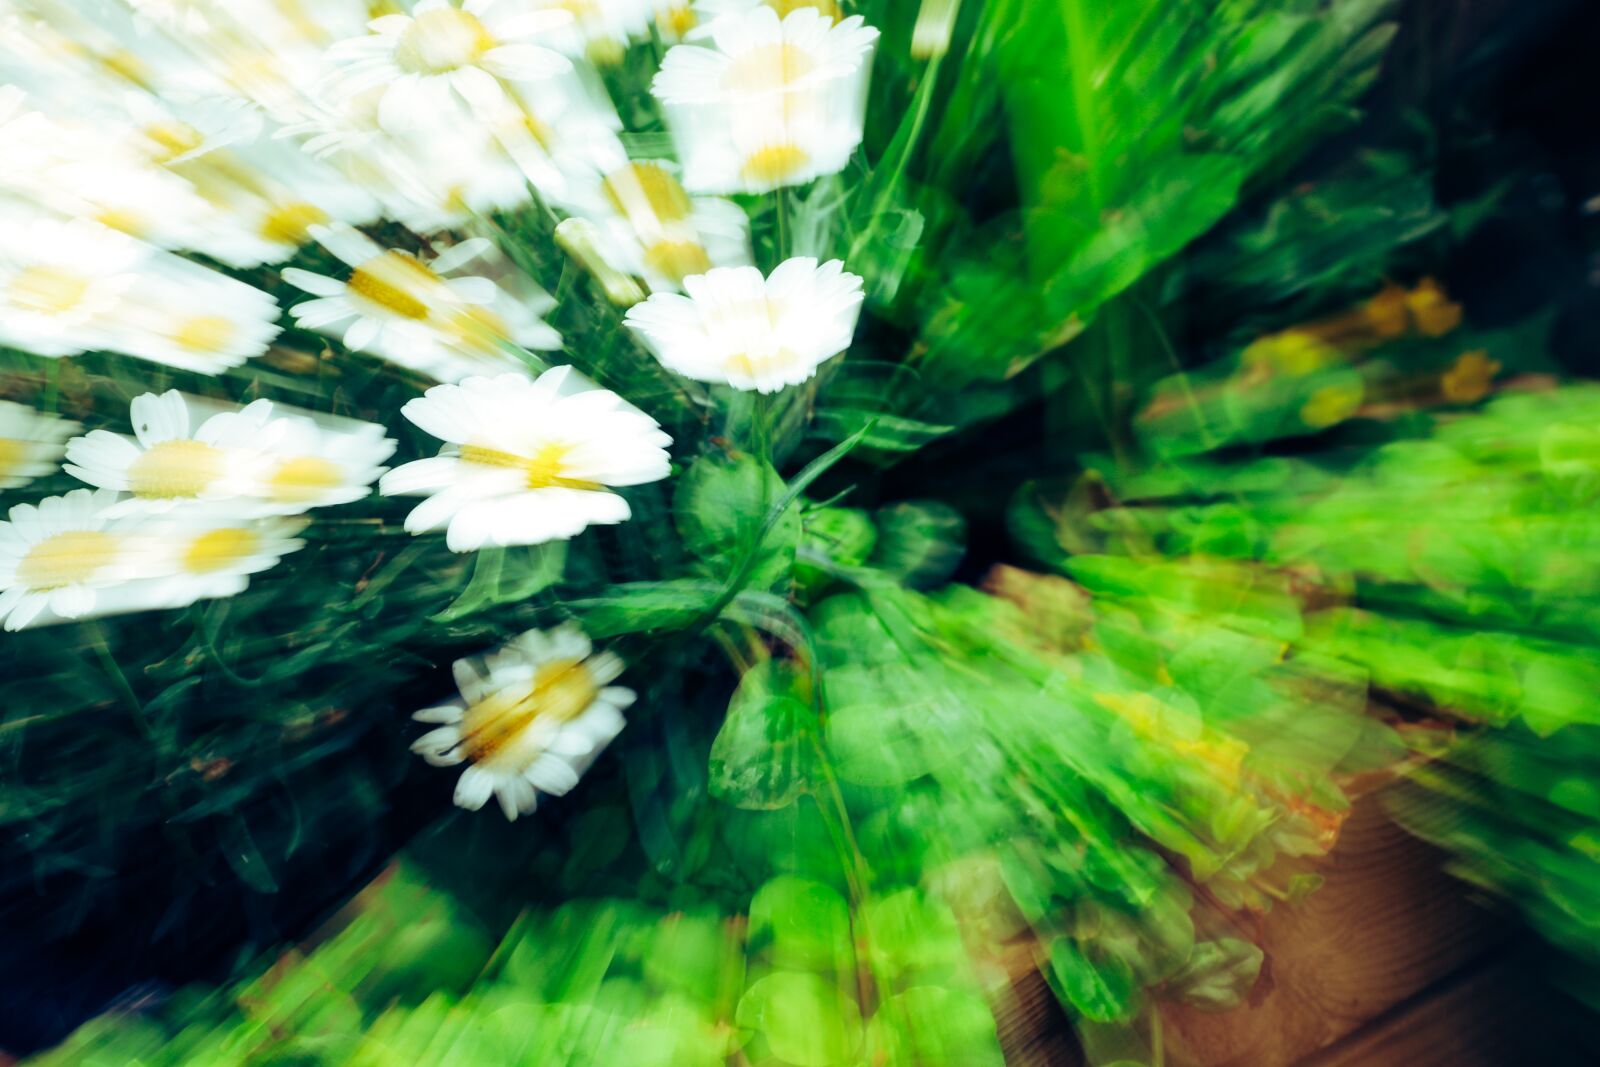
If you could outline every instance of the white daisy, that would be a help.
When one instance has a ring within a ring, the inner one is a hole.
[[[136,437],[131,438],[104,430],[95,430],[66,444],[67,472],[91,485],[132,495],[112,506],[113,514],[161,512],[188,502],[238,499],[249,496],[267,460],[264,449],[288,430],[287,420],[273,420],[272,402],[260,399],[239,410],[219,412],[193,427],[188,400],[175,390],[160,395],[144,394],[131,401],[131,417]]]
[[[279,330],[277,301],[261,290],[92,222],[37,220],[23,224],[0,224],[0,341],[46,356],[68,355],[90,350],[114,351],[212,375],[264,352]]]
[[[863,297],[861,277],[845,272],[839,260],[819,265],[814,258],[802,257],[784,261],[765,279],[755,267],[721,268],[683,280],[686,296],[661,292],[629,310],[625,319],[667,368],[693,379],[770,393],[811,378],[819,365],[850,346]]]
[[[385,470],[383,463],[392,455],[397,441],[384,436],[384,429],[376,424],[327,416],[296,415],[289,418],[286,431],[272,442],[260,467],[251,493],[265,512],[291,514],[308,508],[333,506],[358,500],[370,495],[372,485]],[[281,406],[274,410],[285,414]]]
[[[697,26],[685,34],[690,40],[705,36],[709,34],[709,25],[717,19],[726,15],[740,15],[764,6],[773,10],[781,18],[796,10],[807,8],[814,9],[834,22],[839,21],[843,16],[837,0],[694,0],[692,6],[698,22]]]
[[[736,266],[750,263],[748,220],[743,210],[727,199],[688,196],[670,165],[659,161],[629,160],[619,141],[596,141],[589,151],[595,175],[588,201],[574,210],[597,226],[597,245],[601,254],[616,268],[644,279],[651,291],[679,291],[685,277],[706,272],[714,266]]]
[[[453,665],[461,699],[415,713],[416,721],[444,724],[420,737],[411,748],[434,766],[452,766],[467,762],[454,794],[457,806],[478,811],[494,794],[509,821],[535,810],[538,793],[564,795],[574,787],[585,770],[626,724],[621,711],[636,699],[633,690],[608,684],[622,673],[624,664],[613,652],[594,653],[588,637],[571,625],[550,632],[530,631],[482,659],[461,659]]]
[[[708,27],[709,45],[681,44],[668,50],[651,92],[664,103],[684,167],[684,184],[691,192],[761,193],[841,171],[861,140],[871,55],[879,33],[856,16],[836,22],[813,7],[798,8],[782,18],[770,7],[764,6],[719,17]]]
[[[0,400],[0,489],[18,488],[41,476],[53,471],[64,453],[64,441],[82,428],[78,423],[16,403]]]
[[[448,442],[438,456],[405,464],[383,476],[379,489],[386,495],[429,495],[406,519],[406,529],[416,534],[447,526],[447,545],[454,551],[471,551],[487,545],[531,544],[573,537],[591,524],[617,524],[630,518],[629,504],[610,489],[656,481],[669,474],[668,438],[655,421],[613,392],[598,388],[564,365],[546,372],[534,382],[520,375],[465,379],[461,384],[438,386],[403,406],[402,414],[427,432]]]
[[[124,531],[108,527],[107,508],[117,499],[114,492],[81,489],[40,501],[38,505],[20,504],[10,508],[9,521],[0,522],[0,615],[6,630],[16,630],[40,622],[82,617],[96,610],[98,592],[123,582],[138,572],[141,554],[137,540]]]
[[[200,600],[235,596],[247,588],[250,576],[277,566],[282,557],[305,546],[297,536],[307,525],[305,518],[257,518],[241,515],[227,505],[201,505],[175,512],[147,524],[149,577],[132,583],[129,593],[147,607],[179,608]]]
[[[669,43],[675,43],[691,36],[705,17],[693,0],[653,0],[653,15],[657,32],[662,40]]]
[[[529,0],[535,7],[548,12],[565,12],[571,16],[565,25],[555,31],[550,38],[551,46],[574,58],[585,58],[597,66],[613,66],[620,63],[631,41],[646,39],[654,9],[654,0]]]
[[[399,131],[429,120],[444,96],[453,93],[468,101],[497,98],[503,92],[498,79],[521,81],[541,79],[571,69],[568,59],[538,42],[571,24],[571,14],[563,10],[536,10],[504,0],[465,0],[458,8],[448,0],[421,0],[409,14],[386,14],[369,22],[370,34],[337,43],[328,50],[328,59],[339,68],[336,78],[342,91],[356,94],[378,84],[385,87],[378,111],[383,128]]]
[[[453,96],[441,102],[428,119],[398,133],[379,126],[378,107],[384,93],[380,86],[360,93],[303,109],[294,122],[284,126],[277,135],[301,138],[304,151],[338,169],[348,181],[368,191],[382,203],[385,213],[418,233],[432,233],[467,221],[473,216],[518,208],[529,202],[529,181],[546,190],[533,173],[527,173],[502,150],[502,140],[490,119],[479,117],[517,109],[505,98],[471,110]]]
[[[348,348],[367,352],[441,380],[454,381],[475,373],[523,366],[509,347],[551,349],[560,347],[560,336],[539,318],[539,313],[554,305],[536,294],[532,302],[516,301],[490,279],[478,276],[446,277],[487,252],[491,243],[481,240],[461,242],[429,262],[396,250],[384,250],[354,229],[328,227],[312,231],[321,243],[354,269],[346,282],[292,267],[282,270],[282,279],[318,297],[289,309],[299,326],[341,338]]]
[[[125,235],[84,220],[62,221],[39,219],[23,223],[0,221],[0,342],[46,356],[59,356],[109,346],[115,334],[110,316],[138,277],[137,271],[152,250]]]
[[[179,257],[162,253],[152,257],[126,292],[114,316],[114,336],[104,347],[177,368],[213,375],[264,353],[280,331],[278,302],[266,292]]]

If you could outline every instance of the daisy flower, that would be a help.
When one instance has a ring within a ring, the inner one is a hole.
[[[707,26],[718,18],[732,14],[744,14],[759,7],[771,8],[781,19],[797,9],[808,8],[814,9],[835,23],[844,17],[837,0],[695,0],[692,6],[700,24],[685,35],[692,39],[708,34]]]
[[[110,347],[116,335],[110,315],[138,278],[137,271],[152,250],[129,237],[85,220],[62,221],[38,219],[23,223],[0,223],[0,342],[44,356],[76,354],[90,348]]]
[[[218,412],[194,427],[187,398],[174,390],[160,395],[144,394],[131,401],[134,438],[98,429],[68,442],[66,472],[93,486],[131,494],[131,498],[112,505],[113,514],[165,511],[188,502],[235,499],[249,495],[264,465],[263,447],[288,430],[286,420],[272,420],[272,402],[260,399],[237,411]]]
[[[162,253],[152,257],[126,292],[115,316],[115,334],[104,347],[173,367],[213,375],[264,353],[280,332],[278,303],[272,296],[259,289],[179,257]]]
[[[393,454],[397,441],[384,436],[384,429],[376,424],[318,414],[291,416],[283,433],[273,441],[261,465],[251,494],[261,502],[263,511],[285,514],[351,502],[369,496],[372,485],[386,469],[382,464]]]
[[[0,489],[18,488],[54,470],[63,454],[65,440],[80,430],[81,426],[75,422],[13,402],[0,400]]]
[[[744,265],[750,262],[747,215],[736,204],[719,198],[689,197],[671,167],[659,161],[630,160],[614,137],[609,143],[597,141],[590,151],[597,178],[589,202],[575,212],[596,223],[598,251],[617,269],[644,279],[651,291],[679,291],[685,277],[706,272],[714,266]]]
[[[445,277],[490,251],[490,241],[464,241],[428,262],[402,252],[383,249],[354,229],[316,228],[317,240],[354,269],[345,282],[294,267],[282,270],[283,279],[317,297],[289,309],[299,326],[341,338],[346,345],[442,380],[453,381],[487,369],[521,367],[521,362],[506,348],[511,344],[537,349],[559,348],[560,336],[539,318],[539,312],[554,306],[539,293],[532,304],[515,300],[491,280],[483,277]]]
[[[448,0],[421,0],[409,14],[386,14],[369,22],[370,34],[337,43],[328,50],[328,60],[338,68],[335,78],[343,92],[359,92],[378,84],[385,87],[378,111],[383,128],[402,131],[436,111],[442,96],[454,94],[468,101],[497,98],[503,91],[498,79],[527,82],[570,70],[569,60],[536,42],[572,23],[572,15],[564,9],[535,10],[503,0],[465,0],[458,8]]]
[[[708,44],[681,44],[669,49],[651,87],[654,95],[664,103],[684,167],[684,185],[694,193],[762,193],[841,171],[861,141],[871,54],[879,33],[856,16],[836,22],[813,7],[798,8],[782,18],[769,6],[719,17],[707,27]]]
[[[242,515],[226,505],[206,505],[177,511],[150,525],[147,535],[152,546],[147,555],[152,576],[133,583],[129,593],[150,607],[179,608],[200,600],[235,596],[247,588],[250,576],[276,566],[284,556],[302,548],[305,543],[296,536],[308,525],[304,518],[255,518]]]
[[[786,260],[765,279],[755,267],[721,268],[683,280],[686,296],[661,292],[628,310],[625,321],[669,369],[693,379],[770,393],[811,378],[820,364],[849,347],[863,298],[861,277],[843,271],[843,264],[836,260],[820,265],[811,257]]]
[[[125,532],[108,527],[107,509],[116,499],[115,492],[81,489],[40,501],[38,505],[22,504],[11,507],[7,521],[0,523],[0,617],[6,630],[17,630],[39,622],[82,617],[95,611],[99,591],[123,582],[137,572],[140,557],[138,541]]]
[[[457,806],[476,811],[495,795],[508,821],[535,810],[538,794],[564,795],[574,787],[585,770],[626,724],[621,711],[636,699],[632,690],[608,684],[623,673],[623,661],[611,652],[594,653],[588,637],[571,625],[550,632],[530,631],[481,660],[458,659],[453,668],[461,699],[415,713],[415,720],[442,725],[419,738],[411,748],[433,766],[469,765],[462,773],[453,797]]]
[[[115,351],[211,375],[262,353],[279,331],[277,301],[261,290],[87,220],[37,220],[19,225],[0,225],[0,341],[45,356],[73,355],[90,349]]]
[[[613,392],[596,387],[564,365],[545,372],[536,381],[512,374],[435,387],[403,406],[402,413],[425,431],[448,442],[438,456],[407,463],[383,475],[379,489],[386,495],[429,495],[407,518],[405,528],[415,534],[447,527],[447,545],[454,551],[471,551],[487,545],[531,544],[570,538],[592,524],[617,524],[631,517],[629,504],[611,489],[659,480],[669,474],[667,447],[672,441],[652,419]]]
[[[655,0],[530,0],[535,7],[547,11],[559,11],[569,13],[571,18],[549,38],[552,47],[573,58],[585,58],[597,66],[614,66],[620,63],[631,41],[647,38]]]

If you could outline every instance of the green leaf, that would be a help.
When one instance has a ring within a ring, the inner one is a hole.
[[[816,712],[800,695],[810,684],[790,666],[777,661],[768,661],[746,672],[729,705],[727,716],[711,746],[708,789],[712,795],[736,807],[757,810],[775,810],[787,806],[805,792],[812,777],[817,741]]]
[[[749,914],[751,951],[764,954],[775,966],[796,970],[811,970],[834,975],[852,974],[855,968],[849,907],[837,891],[822,883],[788,875],[780,875],[764,884],[752,898]]]
[[[688,550],[707,564],[715,574],[733,576],[747,555],[753,557],[747,566],[749,585],[760,588],[769,587],[790,572],[800,533],[799,513],[786,493],[785,482],[772,467],[752,455],[742,453],[735,456],[708,454],[694,463],[680,481],[674,500],[677,526]]]
[[[604,596],[568,601],[565,606],[579,615],[586,633],[595,638],[611,637],[622,634],[683,629],[702,617],[715,601],[720,589],[716,582],[700,579],[678,579],[669,581],[629,583],[612,587]]]
[[[278,885],[269,868],[266,860],[257,846],[243,817],[234,813],[223,820],[218,829],[219,846],[229,866],[247,886],[260,893],[277,893]]]
[[[954,570],[965,551],[965,520],[954,508],[937,501],[900,502],[880,509],[875,514],[880,536],[870,560],[873,566],[893,575],[914,588],[930,588],[943,584]]]
[[[552,585],[561,578],[566,562],[567,542],[558,541],[532,546],[484,548],[478,552],[471,577],[465,589],[450,605],[432,617],[433,621],[443,623],[503,604],[526,600]]]
[[[1004,1067],[1005,1059],[999,1044],[994,1015],[982,998],[938,986],[913,987],[885,1001],[868,1026],[867,1063],[914,1064],[918,1067]]]
[[[1168,989],[1186,1004],[1207,1011],[1226,1011],[1239,1005],[1255,984],[1264,958],[1261,949],[1251,942],[1236,938],[1223,938],[1197,943],[1189,960],[1167,983]]]
[[[831,1067],[849,1062],[861,1043],[861,1019],[858,1005],[831,983],[815,975],[780,971],[755,982],[737,1005],[736,1020],[740,1026],[762,1032],[774,1056],[798,1067]]]
[[[1086,958],[1071,937],[1059,937],[1052,943],[1050,951],[1050,972],[1058,992],[1078,1015],[1093,1022],[1111,1022],[1126,1019],[1132,1014],[1138,995],[1132,972],[1126,963],[1117,957],[1097,962]]]

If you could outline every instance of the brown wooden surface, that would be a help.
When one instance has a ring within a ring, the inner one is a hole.
[[[1490,912],[1472,902],[1463,884],[1444,873],[1438,852],[1404,832],[1387,818],[1378,794],[1359,798],[1332,854],[1308,868],[1324,875],[1327,882],[1298,907],[1279,906],[1264,918],[1263,941],[1269,963],[1253,1002],[1227,1013],[1207,1013],[1167,1004],[1162,1010],[1166,1067],[1508,1067],[1526,1062],[1527,1030],[1515,1022],[1533,1017],[1535,993],[1521,970],[1504,961],[1507,928]],[[1084,1061],[1062,1012],[1042,979],[1018,959],[1009,992],[996,1006],[1002,1045],[1012,1067],[1079,1067]]]
[[[1403,832],[1386,817],[1379,795],[1370,795],[1358,800],[1334,851],[1316,867],[1327,882],[1297,908],[1278,907],[1265,918],[1264,947],[1269,963],[1267,991],[1254,1002],[1228,1013],[1208,1014],[1172,1004],[1163,1009],[1170,1063],[1187,1067],[1288,1067],[1327,1047],[1398,1004],[1416,996],[1492,951],[1504,934],[1489,912],[1469,902],[1462,884],[1443,873],[1437,852]],[[1446,1060],[1452,1064],[1495,1061]]]

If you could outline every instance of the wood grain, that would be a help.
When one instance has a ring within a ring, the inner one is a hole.
[[[1324,1048],[1491,950],[1504,935],[1491,914],[1469,902],[1462,886],[1443,872],[1438,853],[1396,827],[1383,813],[1380,796],[1369,795],[1358,800],[1334,851],[1315,868],[1327,878],[1325,884],[1297,908],[1278,907],[1264,919],[1264,946],[1269,960],[1268,989],[1256,1002],[1227,1013],[1209,1014],[1179,1005],[1163,1005],[1169,1064],[1181,1067],[1287,1067]]]

